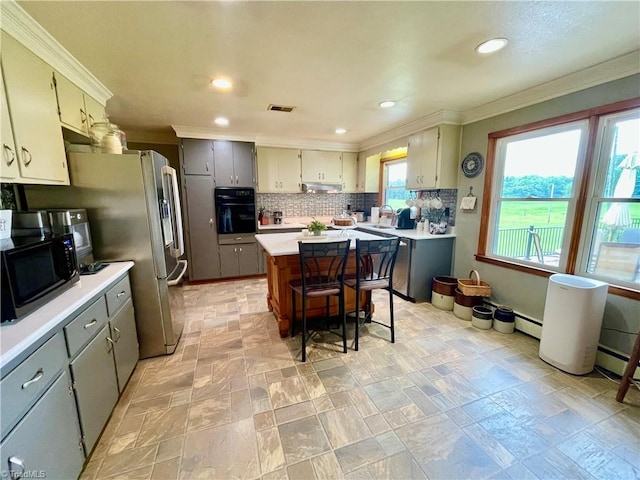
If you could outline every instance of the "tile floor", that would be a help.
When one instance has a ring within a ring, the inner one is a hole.
[[[623,405],[614,401],[617,385],[597,374],[579,377],[564,374],[537,359],[538,341],[519,333],[507,335],[492,331],[481,331],[427,303],[415,304],[395,298],[396,344],[388,342],[388,329],[368,325],[359,352],[342,353],[331,342],[339,339],[325,333],[310,348],[307,364],[299,362],[300,336],[282,341],[271,313],[265,308],[266,279],[256,279],[184,287],[189,319],[175,355],[140,361],[81,477],[132,479],[318,479],[536,479],[640,479],[640,393],[632,387]],[[389,318],[385,292],[373,293],[378,319]]]

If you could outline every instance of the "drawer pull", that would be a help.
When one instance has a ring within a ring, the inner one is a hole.
[[[121,332],[117,327],[113,327],[114,330],[117,335],[114,340],[116,341],[114,342],[118,342],[121,337]]]
[[[106,336],[107,346],[107,352],[109,353],[112,351],[115,344],[115,343],[111,338],[107,337]]]
[[[124,291],[122,291],[115,296],[118,298],[119,298],[127,293]]]
[[[21,389],[25,389],[30,386],[30,385],[39,381],[44,375],[43,369],[41,367],[36,373],[30,380],[22,384]]]
[[[92,327],[97,324],[97,319],[94,319],[88,323],[84,325],[84,329],[87,329]]]
[[[10,469],[10,473],[9,478],[21,478],[25,472],[25,468],[24,464],[22,460],[15,456],[11,456],[8,460],[9,465]],[[19,470],[15,470],[13,466],[19,467]]]

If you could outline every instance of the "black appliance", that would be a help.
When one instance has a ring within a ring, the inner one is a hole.
[[[256,217],[255,192],[253,188],[221,187],[214,188],[214,198],[217,221],[217,234],[225,234],[256,233]]]
[[[1,308],[1,322],[12,321],[22,318],[72,286],[79,278],[73,234],[21,237],[15,237],[0,241]]]
[[[402,208],[397,210],[397,222],[396,229],[414,229],[416,224],[415,218],[415,214],[411,208]]]

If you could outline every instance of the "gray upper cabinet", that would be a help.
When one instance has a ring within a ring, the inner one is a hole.
[[[213,172],[213,154],[212,143],[210,140],[190,139],[182,139],[181,142],[180,154],[183,171],[185,175],[211,175]]]
[[[76,479],[81,472],[85,456],[79,442],[80,434],[77,415],[65,367],[64,371],[43,396],[0,445],[0,451],[2,478],[21,478],[22,474],[42,472],[46,473],[46,478],[57,479]]]
[[[85,449],[87,455],[91,452],[118,399],[119,394],[112,351],[113,343],[109,337],[109,327],[105,325],[95,337],[70,364],[75,390]]]
[[[216,278],[220,277],[220,270],[214,206],[212,177],[194,176],[184,175],[184,194],[188,225],[189,280],[200,280]]]
[[[254,155],[255,147],[253,143],[247,142],[236,142],[215,140],[213,143],[214,167],[215,171],[215,182],[216,186],[230,186],[251,187],[255,185],[254,164]]]

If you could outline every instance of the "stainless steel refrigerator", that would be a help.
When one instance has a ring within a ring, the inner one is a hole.
[[[94,259],[101,261],[131,260],[135,262],[130,275],[141,358],[174,353],[184,327],[184,305],[180,284],[187,267],[187,261],[178,259],[184,252],[181,209],[176,171],[163,156],[153,151],[128,151],[122,154],[70,153],[68,164],[72,186],[29,191],[27,197],[30,207],[35,204],[48,207],[79,207],[87,209],[92,234]]]

